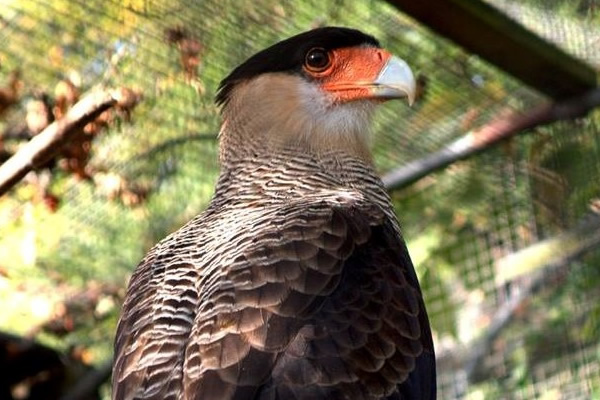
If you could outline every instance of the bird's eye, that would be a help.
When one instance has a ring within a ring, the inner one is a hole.
[[[306,54],[305,61],[305,66],[309,71],[314,72],[321,72],[325,70],[330,66],[331,62],[330,56],[326,50],[322,48],[313,48]]]

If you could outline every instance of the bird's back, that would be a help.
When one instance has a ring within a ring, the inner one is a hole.
[[[270,159],[271,168],[264,169],[264,163],[238,163],[238,169],[224,171],[215,199],[206,211],[155,247],[139,266],[132,279],[117,336],[115,378],[115,398],[232,399],[378,399],[394,395],[410,373],[419,357],[432,349],[418,284],[383,187],[368,165],[338,154],[318,160],[310,157]]]

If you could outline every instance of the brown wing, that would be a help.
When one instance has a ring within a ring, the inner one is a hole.
[[[209,251],[202,259],[206,263],[197,269],[180,265],[176,270],[187,271],[175,278],[161,270],[160,255],[152,255],[144,261],[132,279],[117,337],[114,385],[115,399],[152,398],[216,399],[373,398],[396,395],[414,381],[435,383],[431,337],[418,286],[408,255],[392,223],[378,207],[345,198],[333,202],[300,200],[245,221],[213,257]],[[176,243],[171,246],[171,252],[184,251]],[[195,302],[194,316],[187,313]],[[202,271],[195,278],[191,271]],[[169,260],[181,258],[170,254]]]
[[[310,324],[303,326],[286,350],[278,359],[270,381],[261,390],[261,399],[436,399],[435,359],[430,328],[416,275],[406,248],[392,222],[374,209],[363,209],[345,213],[347,220],[357,221],[367,216],[369,227],[360,226],[362,235],[367,234],[367,240],[356,241],[350,255],[344,261],[340,282],[315,314]]]
[[[252,237],[249,245],[235,257],[219,283],[214,283],[210,301],[200,308],[186,353],[184,384],[186,398],[202,399],[303,398],[309,399],[330,398],[378,398],[394,394],[411,380],[417,364],[421,375],[426,374],[427,389],[434,393],[435,385],[431,336],[418,285],[407,252],[391,222],[379,207],[345,199],[333,206],[330,202],[311,203],[299,201],[269,216],[268,223]],[[421,357],[430,360],[422,366]]]
[[[195,283],[198,278],[196,269],[191,264],[179,262],[173,256],[171,246],[173,241],[168,239],[152,250],[138,266],[129,283],[126,301],[123,306],[115,341],[115,357],[112,382],[113,386],[113,399],[178,399],[182,390],[183,360],[185,345],[188,341],[197,307],[198,299]]]

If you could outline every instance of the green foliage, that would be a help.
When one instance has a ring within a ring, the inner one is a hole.
[[[221,121],[212,100],[221,79],[244,58],[281,38],[322,24],[355,26],[377,36],[385,47],[407,60],[416,72],[428,79],[424,97],[411,109],[397,102],[384,105],[375,120],[373,148],[376,166],[382,173],[431,152],[507,110],[527,110],[542,99],[511,78],[427,30],[382,1],[205,0],[200,2],[106,1],[74,1],[3,0],[0,12],[5,27],[0,33],[0,82],[12,68],[22,68],[26,99],[0,123],[0,131],[24,119],[25,100],[38,88],[51,93],[57,80],[75,71],[82,76],[82,88],[126,86],[143,91],[143,102],[135,109],[131,123],[121,120],[94,142],[91,167],[98,172],[93,182],[79,181],[63,173],[57,173],[51,188],[62,199],[56,214],[36,199],[35,187],[23,181],[10,195],[0,198],[0,271],[6,269],[7,277],[0,276],[0,328],[23,334],[52,316],[53,308],[93,282],[124,287],[129,275],[148,249],[201,211],[210,199],[218,172],[216,135]],[[599,197],[597,179],[600,172],[600,112],[574,123],[559,123],[537,130],[533,136],[516,138],[471,160],[460,162],[392,195],[424,292],[436,339],[461,345],[484,332],[496,306],[501,303],[504,287],[496,282],[495,259],[572,226],[589,212],[590,201]],[[537,318],[518,320],[497,344],[506,364],[486,372],[488,380],[473,387],[468,398],[499,398],[508,391],[528,393],[536,379],[530,368],[543,369],[541,355],[559,359],[573,349],[563,348],[544,354],[544,346],[564,340],[573,345],[589,346],[600,333],[600,305],[599,296],[598,253],[580,259],[563,281],[536,298],[527,314]],[[62,337],[44,332],[39,339],[64,350],[76,345],[87,348],[95,364],[109,358],[120,305],[113,304],[101,319],[85,314],[75,330]],[[185,82],[177,48],[166,43],[164,30],[182,25],[203,44],[197,82]],[[104,188],[100,178],[109,179],[115,176],[148,192],[142,200],[132,204]],[[566,2],[551,1],[546,7],[568,16],[580,15]],[[541,0],[530,0],[526,3],[541,5]],[[573,313],[576,304],[586,307]]]

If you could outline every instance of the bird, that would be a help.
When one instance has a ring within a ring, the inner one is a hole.
[[[351,28],[333,26],[314,29],[286,39],[253,55],[237,67],[221,82],[216,97],[223,122],[218,136],[220,173],[211,202],[204,211],[153,247],[141,261],[131,276],[117,328],[113,372],[113,399],[273,399],[434,399],[436,395],[435,359],[431,329],[419,284],[389,196],[376,172],[369,145],[370,120],[378,104],[390,99],[413,99],[417,85],[409,64],[384,49],[373,36]]]

